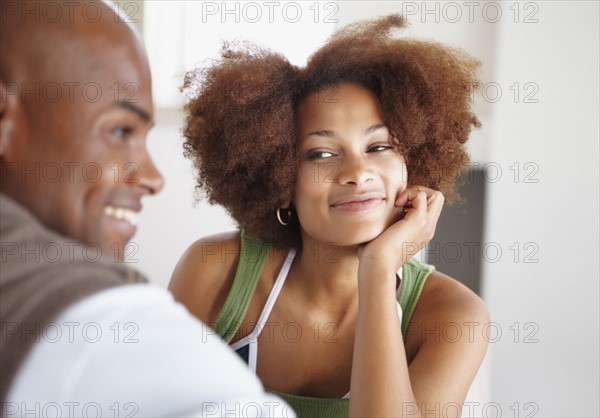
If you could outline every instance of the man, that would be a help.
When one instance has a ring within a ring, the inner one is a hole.
[[[0,26],[0,189],[1,236],[0,309],[2,328],[0,368],[0,399],[4,415],[69,416],[172,416],[176,415],[237,416],[294,415],[290,408],[277,398],[267,394],[241,361],[218,340],[208,327],[194,319],[163,290],[147,284],[139,274],[114,261],[123,259],[125,246],[134,234],[142,197],[158,193],[164,183],[147,152],[145,140],[153,121],[150,72],[145,51],[133,30],[106,5],[97,1],[76,2],[2,1],[2,22]]]

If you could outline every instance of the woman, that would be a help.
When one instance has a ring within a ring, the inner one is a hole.
[[[485,339],[467,327],[489,321],[484,303],[463,285],[411,257],[432,238],[445,196],[453,196],[455,179],[468,161],[463,146],[473,126],[480,124],[470,111],[469,94],[475,81],[476,62],[459,52],[435,44],[391,38],[389,30],[406,24],[401,16],[392,16],[343,28],[310,58],[306,68],[294,68],[282,56],[253,47],[224,49],[221,60],[208,69],[187,74],[185,87],[196,91],[186,107],[185,150],[198,169],[198,185],[213,203],[222,204],[239,223],[242,231],[200,239],[186,251],[173,273],[170,290],[194,314],[209,324],[243,357],[268,388],[284,397],[301,416],[417,416],[437,410],[437,415],[460,416],[460,409],[487,347]],[[452,326],[452,335],[441,334]]]

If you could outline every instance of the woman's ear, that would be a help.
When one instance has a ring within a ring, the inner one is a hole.
[[[280,208],[285,209],[290,209],[293,207],[294,201],[294,196],[292,195],[293,196],[285,197],[283,200],[280,206]]]

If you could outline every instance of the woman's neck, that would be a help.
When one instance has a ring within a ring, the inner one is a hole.
[[[351,307],[357,307],[358,299],[358,287],[357,275],[359,262],[358,255],[358,246],[350,247],[341,247],[328,243],[323,243],[308,239],[304,239],[302,248],[299,252],[290,273],[292,285],[298,293],[313,305],[336,316],[343,316]]]

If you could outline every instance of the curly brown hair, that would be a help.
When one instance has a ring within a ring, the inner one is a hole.
[[[374,92],[379,99],[386,123],[406,161],[409,184],[417,184],[440,190],[450,199],[456,196],[456,179],[469,161],[464,146],[473,127],[479,127],[480,123],[471,110],[470,96],[479,85],[477,74],[479,62],[461,51],[435,43],[394,37],[390,35],[391,29],[404,27],[406,22],[403,16],[395,14],[378,19],[349,25],[336,32],[325,45],[310,57],[305,68],[294,67],[281,55],[250,44],[224,45],[220,58],[207,67],[186,73],[183,89],[194,96],[185,106],[184,155],[192,160],[197,170],[197,189],[206,193],[210,202],[222,205],[248,234],[281,247],[298,246],[301,242],[299,226],[296,217],[289,226],[279,225],[274,212],[292,197],[299,162],[296,131],[296,111],[298,103],[308,95],[344,83],[358,83]]]

